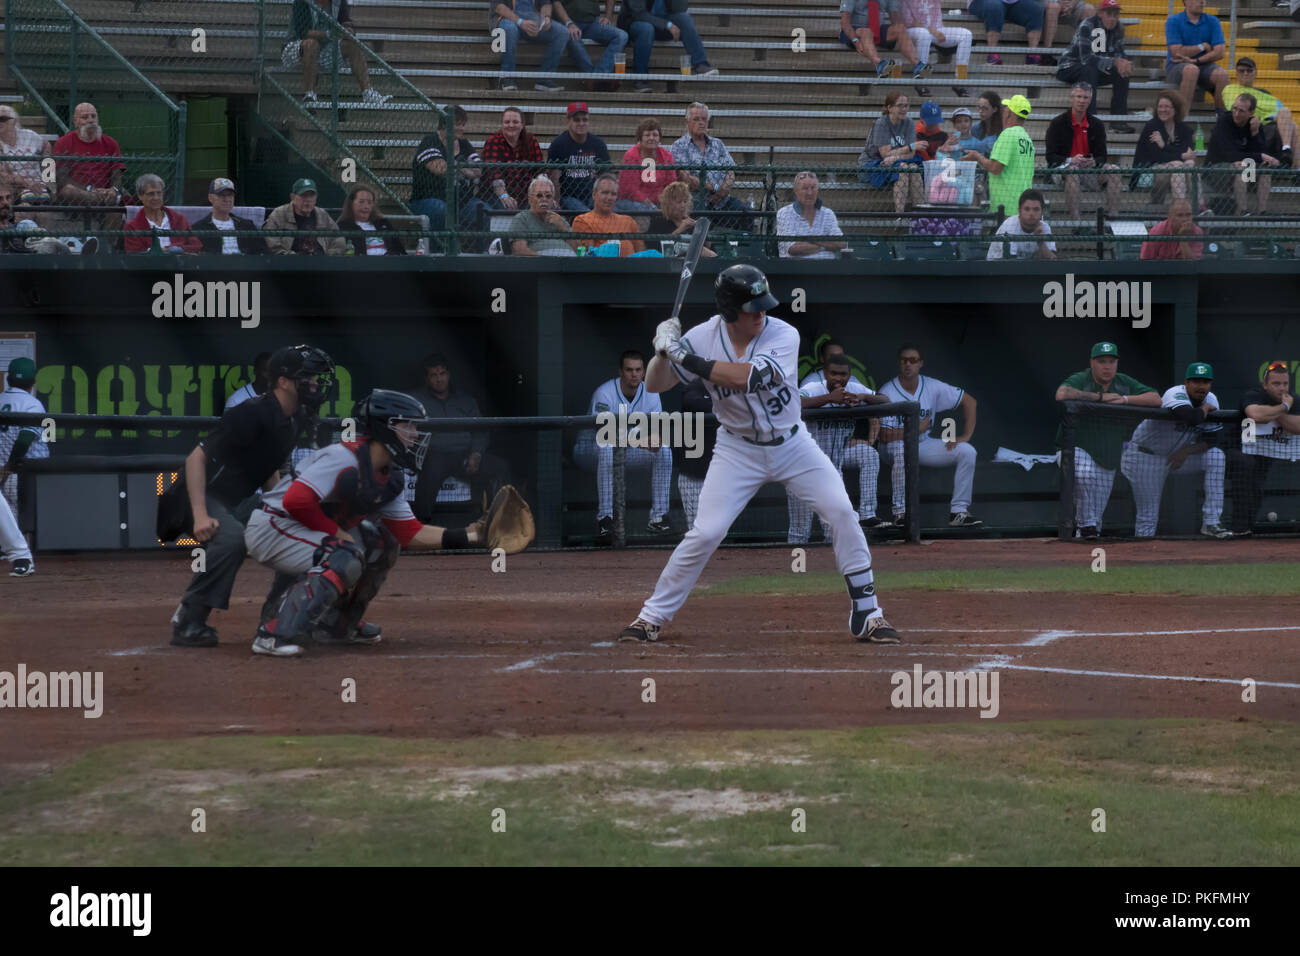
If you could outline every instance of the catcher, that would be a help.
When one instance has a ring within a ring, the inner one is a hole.
[[[403,496],[403,470],[419,473],[430,436],[416,428],[426,415],[420,402],[398,391],[376,389],[357,404],[354,414],[359,440],[329,445],[306,458],[297,474],[288,476],[262,497],[262,507],[251,516],[244,536],[249,556],[277,571],[252,647],[254,653],[280,657],[299,656],[303,651],[297,641],[306,636],[320,644],[376,644],[381,638],[380,626],[362,620],[367,607],[377,595],[402,546],[412,550],[500,548],[511,554],[524,549],[535,535],[531,511],[512,485],[501,488],[485,516],[461,529],[448,529],[419,523]]]

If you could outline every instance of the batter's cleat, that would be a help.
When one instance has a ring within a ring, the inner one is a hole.
[[[659,625],[652,624],[638,617],[635,621],[620,632],[619,642],[656,642],[659,638],[661,630]]]
[[[868,621],[865,637],[858,639],[877,644],[901,644],[901,639],[896,630],[892,628],[881,615]]]
[[[29,576],[35,573],[34,562],[30,559],[17,559],[12,562],[12,566],[10,576],[19,578]]]
[[[1083,539],[1090,540],[1100,539],[1100,534],[1099,529],[1095,526],[1083,526],[1078,529],[1077,536]]]
[[[666,535],[672,533],[672,527],[665,517],[649,521],[647,526],[647,530],[650,534],[657,535]]]
[[[608,546],[613,544],[613,521],[612,517],[604,517],[599,519],[597,523],[598,531],[595,540],[596,546]]]
[[[252,653],[278,657],[294,657],[302,654],[302,648],[298,645],[271,634],[267,634],[259,629],[252,646]]]
[[[982,520],[976,518],[969,513],[964,512],[951,513],[949,523],[950,527],[977,527],[983,524]]]
[[[881,530],[893,527],[893,522],[873,515],[860,520],[860,526],[865,530]]]
[[[314,643],[325,645],[373,645],[379,643],[382,639],[382,629],[380,625],[362,621],[351,633],[340,636],[328,628],[320,627],[313,631],[312,638]]]
[[[1227,539],[1233,537],[1232,532],[1216,524],[1207,523],[1203,523],[1200,530],[1201,535],[1217,539]]]

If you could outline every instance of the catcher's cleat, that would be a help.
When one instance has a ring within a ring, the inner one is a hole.
[[[382,639],[382,629],[380,625],[363,621],[348,634],[338,635],[328,628],[319,627],[312,632],[312,639],[315,643],[325,645],[373,645],[379,643]]]
[[[1227,539],[1233,537],[1232,532],[1216,524],[1207,523],[1203,523],[1200,530],[1201,535],[1217,539]]]
[[[608,516],[598,519],[597,525],[597,531],[595,542],[596,546],[610,546],[613,542],[613,518]]]
[[[962,512],[950,513],[949,525],[953,527],[977,527],[982,525],[983,521],[976,518],[968,512]]]
[[[667,535],[672,533],[672,528],[666,517],[662,517],[650,521],[647,526],[647,530],[650,534],[657,535]]]
[[[860,520],[860,526],[865,530],[881,530],[893,527],[893,522],[873,515]]]
[[[34,562],[30,559],[17,559],[12,562],[10,576],[19,578],[29,576],[35,573]]]
[[[881,644],[901,644],[901,639],[896,630],[892,628],[881,615],[868,621],[865,636],[859,637],[857,640]]]
[[[638,617],[634,622],[622,630],[619,636],[620,642],[653,642],[658,640],[661,632],[660,626],[652,624]]]
[[[302,648],[298,645],[259,629],[252,646],[252,653],[278,657],[294,657],[302,654]]]

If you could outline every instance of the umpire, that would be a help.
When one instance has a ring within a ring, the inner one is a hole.
[[[204,567],[194,575],[172,619],[172,646],[211,647],[218,643],[217,631],[206,622],[212,608],[227,609],[236,575],[245,557],[244,527],[257,503],[256,492],[274,485],[302,430],[312,424],[332,385],[334,362],[324,351],[304,344],[276,350],[269,363],[270,391],[226,410],[219,426],[192,451],[186,460],[184,478],[169,490],[172,508],[183,508],[187,494],[194,538],[204,546]],[[163,530],[168,521],[160,511],[160,536],[164,541],[176,536]],[[170,527],[183,529],[191,522],[183,521]]]

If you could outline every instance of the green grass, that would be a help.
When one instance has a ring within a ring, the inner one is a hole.
[[[1203,565],[1110,564],[1104,573],[1092,572],[1090,557],[1082,552],[1078,567],[985,568],[894,572],[886,570],[876,573],[875,580],[882,593],[908,589],[983,591],[1080,592],[1106,594],[1176,594],[1219,596],[1267,596],[1291,592],[1300,563],[1276,563]],[[841,593],[845,587],[842,576],[832,573],[787,574],[750,576],[697,587],[695,593],[713,595],[769,593],[802,594]]]
[[[1297,865],[1300,857],[1300,726],[1252,721],[1116,721],[1003,724],[977,719],[962,724],[844,731],[764,732],[426,741],[367,738],[217,738],[121,744],[100,748],[44,777],[0,787],[0,858],[17,865],[661,864],[1106,865]],[[193,808],[206,810],[206,833],[191,832]],[[1094,807],[1107,813],[1106,833],[1092,831]],[[806,811],[806,832],[790,829],[794,808]],[[505,810],[506,832],[491,831],[493,809]]]

